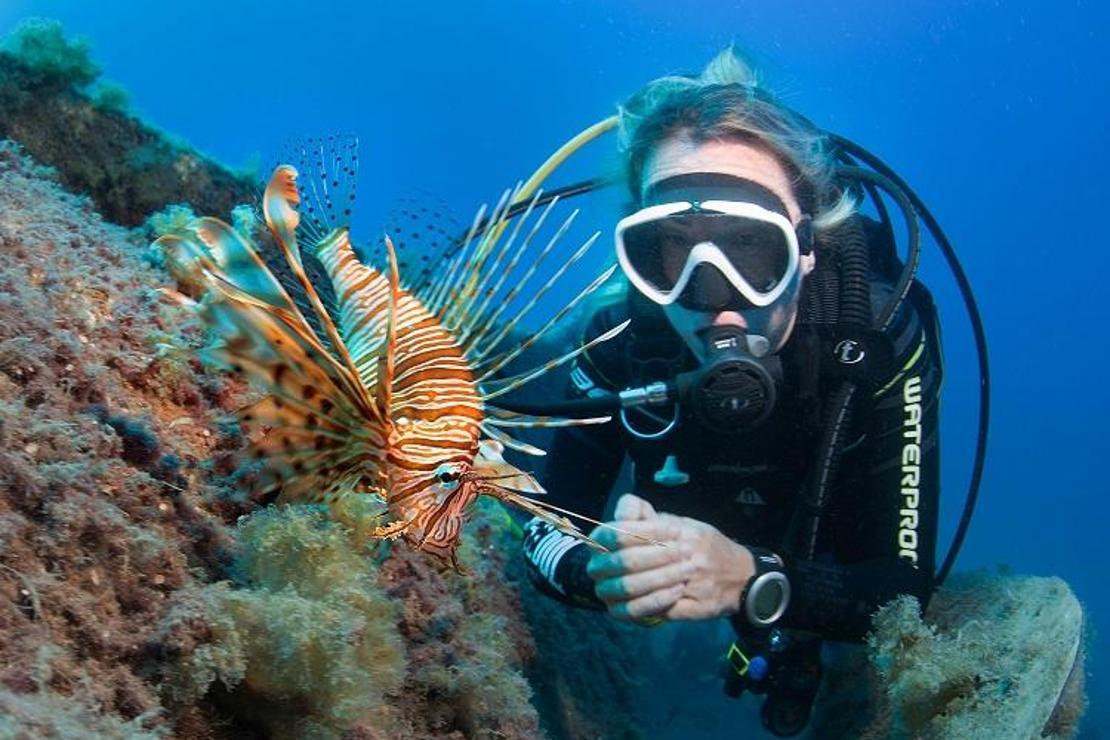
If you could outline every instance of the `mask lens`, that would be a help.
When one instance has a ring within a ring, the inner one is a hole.
[[[690,239],[690,229],[684,221],[675,217],[668,217],[630,227],[625,231],[623,236],[627,258],[641,278],[660,291],[667,292],[673,290],[694,244]]]
[[[789,249],[784,235],[778,226],[766,222],[721,214],[715,215],[707,214],[702,216],[703,232],[701,240],[714,243],[751,287],[759,293],[768,293],[775,288],[786,274],[789,261]]]
[[[777,225],[755,219],[721,213],[689,211],[629,227],[622,233],[628,261],[642,279],[661,292],[668,293],[674,289],[695,246],[702,243],[713,243],[754,291],[767,294],[776,287],[788,270],[790,255],[786,237]],[[704,271],[695,269],[695,276]]]

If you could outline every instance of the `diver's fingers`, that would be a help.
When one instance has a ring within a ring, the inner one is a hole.
[[[614,520],[618,521],[625,520],[627,521],[647,519],[655,515],[655,510],[649,502],[631,493],[626,493],[619,498],[616,505],[614,513]]]
[[[615,551],[593,554],[587,565],[587,574],[596,581],[660,567],[685,559],[688,555],[686,548],[670,547],[661,547],[649,544],[640,544]]]
[[[693,566],[688,560],[645,571],[633,573],[620,577],[607,579],[598,583],[595,589],[596,595],[604,602],[626,601],[686,583],[693,571]]]
[[[655,516],[651,519],[638,521],[621,521],[615,523],[620,529],[602,527],[596,528],[591,532],[590,537],[602,545],[610,549],[617,549],[637,545],[644,545],[645,541],[668,543],[678,539],[683,529],[681,518],[663,514]]]
[[[609,611],[614,617],[626,621],[634,621],[663,614],[673,607],[682,597],[684,590],[684,584],[678,584],[666,589],[655,591],[646,595],[626,601],[610,604]]]

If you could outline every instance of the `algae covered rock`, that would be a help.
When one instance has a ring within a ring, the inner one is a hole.
[[[101,72],[92,59],[87,42],[67,39],[57,21],[30,19],[0,42],[0,137],[17,141],[37,162],[56,168],[61,183],[70,191],[89,196],[104,219],[126,226],[137,226],[152,213],[172,203],[187,202],[203,213],[224,213],[253,196],[254,182],[233,172],[193,149],[148,125],[126,111],[121,88],[110,84],[91,89]]]
[[[1057,578],[1019,577],[997,574],[978,573],[953,576],[933,599],[923,622],[915,600],[904,596],[883,607],[874,617],[874,630],[868,641],[870,657],[879,679],[881,715],[869,731],[872,737],[977,738],[1073,737],[1083,708],[1083,609],[1067,584]]]

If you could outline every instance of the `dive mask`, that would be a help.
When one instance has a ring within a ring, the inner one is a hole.
[[[695,173],[666,178],[653,186],[645,199],[646,206],[619,221],[614,234],[618,261],[631,284],[649,300],[664,306],[677,302],[694,310],[707,311],[771,306],[789,290],[800,267],[800,254],[809,252],[811,240],[808,217],[795,230],[780,199],[764,187],[749,180],[719,173]]]

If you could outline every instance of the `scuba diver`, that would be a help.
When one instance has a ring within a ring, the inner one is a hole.
[[[909,210],[904,193],[885,176],[854,165],[864,155],[781,104],[757,85],[752,70],[729,49],[714,59],[700,76],[668,76],[649,83],[620,109],[619,130],[630,208],[614,229],[615,250],[624,277],[593,305],[582,334],[593,337],[631,318],[624,333],[581,356],[571,372],[570,404],[615,403],[613,424],[558,429],[550,446],[543,483],[551,502],[600,520],[626,457],[631,461],[633,489],[618,498],[609,523],[591,535],[610,551],[600,552],[535,518],[526,525],[523,549],[531,578],[541,591],[570,605],[604,609],[618,619],[639,622],[728,618],[736,630],[726,691],[767,694],[761,718],[771,732],[786,737],[804,730],[821,680],[821,640],[861,642],[878,607],[905,593],[916,597],[924,609],[934,591],[939,488],[938,401],[943,370],[936,314],[929,292],[913,278],[918,252],[899,258],[889,216],[874,193],[877,186]],[[859,207],[869,192],[881,213],[877,220],[863,215]]]

